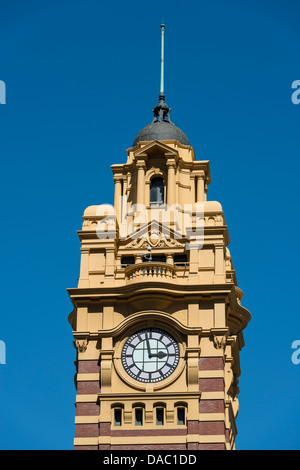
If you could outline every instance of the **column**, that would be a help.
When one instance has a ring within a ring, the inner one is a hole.
[[[166,260],[167,264],[175,265],[174,264],[174,262],[173,253],[166,253]]]
[[[137,204],[144,204],[144,200],[145,182],[145,170],[146,166],[144,161],[138,161],[136,167],[137,165],[137,201],[136,199]]]
[[[217,244],[219,245],[215,245],[215,274],[215,282],[224,282],[225,280],[225,266],[224,249],[224,245],[222,244]]]
[[[105,270],[105,277],[108,278],[112,278],[114,277],[115,265],[115,252],[114,247],[108,248],[107,246],[106,251]]]
[[[143,261],[142,256],[138,254],[139,255],[134,255],[135,257],[135,264],[143,263]]]
[[[196,189],[196,184],[195,182],[196,178],[195,176],[191,174],[190,177],[191,190],[190,197],[190,203],[193,204],[196,202],[196,193],[195,195]]]
[[[85,249],[86,248],[82,247],[81,250],[80,275],[78,287],[89,287],[89,249]]]
[[[201,202],[205,200],[205,187],[204,176],[204,172],[201,172],[201,174],[198,174],[197,177],[197,198],[196,196],[197,202]]]
[[[114,204],[116,216],[117,220],[119,220],[121,206],[120,208],[120,198],[122,195],[122,180],[120,177],[116,177],[115,175],[114,180],[115,185],[114,200]]]
[[[170,208],[175,202],[175,183],[176,185],[175,176],[175,163],[176,162],[172,161],[171,162],[167,162],[168,172],[167,191],[167,203]]]

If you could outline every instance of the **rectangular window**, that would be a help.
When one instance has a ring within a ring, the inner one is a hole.
[[[166,256],[164,255],[153,255],[152,257],[152,261],[160,262],[162,263],[166,263]]]
[[[187,255],[183,254],[178,254],[174,256],[174,264],[178,267],[185,267],[187,262]]]
[[[185,425],[185,409],[183,408],[177,408],[177,424],[180,425]]]
[[[122,424],[122,410],[120,409],[115,409],[114,412],[114,425],[117,426],[121,426]]]
[[[164,409],[162,408],[157,408],[156,411],[156,425],[164,425]]]
[[[135,260],[134,256],[123,256],[121,259],[121,266],[123,269],[131,265],[135,264]]]
[[[142,426],[143,424],[143,409],[139,408],[135,409],[135,425],[138,426]]]

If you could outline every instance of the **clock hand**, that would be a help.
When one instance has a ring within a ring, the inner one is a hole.
[[[149,358],[151,358],[154,356],[151,353],[150,343],[149,340],[147,332],[146,334],[146,342],[148,354]]]
[[[152,357],[156,357],[160,359],[161,359],[167,356],[167,353],[162,352],[164,351],[159,351],[158,353],[154,353],[150,356]]]

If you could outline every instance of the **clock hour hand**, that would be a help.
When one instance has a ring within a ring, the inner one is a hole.
[[[162,352],[164,351],[159,351],[158,353],[154,353],[150,356],[152,357],[156,357],[160,359],[161,359],[167,356],[167,353]]]

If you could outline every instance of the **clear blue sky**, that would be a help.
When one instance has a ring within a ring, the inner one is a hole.
[[[6,343],[6,365],[0,364],[0,449],[73,449],[75,388],[73,382],[75,353],[71,328],[67,320],[72,307],[65,288],[76,286],[79,274],[80,248],[76,231],[81,228],[83,210],[89,205],[113,202],[112,164],[126,162],[126,152],[138,131],[151,121],[159,90],[160,22],[165,21],[165,91],[173,122],[184,130],[194,148],[197,160],[210,159],[212,179],[207,198],[221,202],[231,238],[230,248],[239,285],[244,292],[243,305],[251,311],[252,319],[245,333],[246,347],[241,351],[240,404],[237,445],[238,449],[300,449],[300,365],[291,363],[292,341],[300,339],[299,282],[299,140],[300,106],[291,103],[292,81],[300,79],[300,3],[296,0],[229,0],[142,2],[138,0],[106,2],[91,0],[12,0],[8,2],[0,0],[0,79],[6,83],[6,105],[0,105],[1,209],[1,292],[0,339]]]

